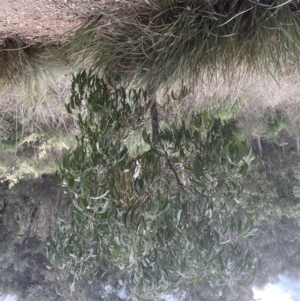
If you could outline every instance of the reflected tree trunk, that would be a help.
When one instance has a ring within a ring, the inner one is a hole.
[[[257,136],[257,139],[258,147],[260,155],[262,155],[262,150],[261,141],[261,137],[259,136]]]
[[[156,96],[153,96],[151,105],[150,110],[151,123],[152,131],[152,143],[155,144],[156,144],[158,137],[158,111],[157,107]]]

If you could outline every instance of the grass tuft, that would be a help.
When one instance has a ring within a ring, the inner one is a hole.
[[[300,40],[300,6],[297,1],[267,0],[256,1],[250,0],[210,0],[150,0],[143,4],[137,4],[135,8],[128,11],[122,10],[115,12],[99,12],[99,18],[83,25],[77,32],[72,42],[68,44],[66,50],[69,55],[77,55],[87,63],[108,74],[115,74],[124,78],[129,81],[134,81],[150,86],[155,90],[164,85],[170,85],[177,79],[195,83],[205,76],[212,78],[221,73],[224,77],[230,77],[238,67],[242,67],[243,71],[268,72],[291,66],[298,65]]]
[[[50,129],[56,129],[62,127],[68,127],[71,121],[64,109],[64,105],[70,94],[71,74],[73,69],[69,64],[67,58],[60,57],[59,53],[61,44],[54,42],[37,43],[10,37],[8,37],[0,41],[0,120],[1,122],[0,133],[4,133],[7,126],[14,127],[15,125],[22,126],[22,132],[30,132],[47,128]]]
[[[37,43],[19,39],[14,37],[8,37],[0,41],[0,81],[1,85],[10,82],[18,83],[22,79],[30,77],[34,71],[35,72],[38,69],[45,66],[45,53],[46,49],[41,43]]]

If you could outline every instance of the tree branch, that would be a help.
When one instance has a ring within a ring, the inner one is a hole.
[[[180,180],[177,173],[174,168],[170,160],[169,159],[168,157],[166,160],[169,167],[174,174],[176,179],[177,183],[183,191],[185,191],[184,186],[180,181]]]
[[[151,103],[150,112],[151,121],[152,133],[152,143],[155,145],[158,139],[158,114],[156,98],[157,97],[153,96],[152,105]]]

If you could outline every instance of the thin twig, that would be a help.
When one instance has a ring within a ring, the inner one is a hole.
[[[60,187],[57,192],[57,196],[56,201],[55,210],[54,223],[56,223],[60,212],[62,197],[63,193],[63,189]]]
[[[38,45],[34,42],[35,43],[31,43],[24,46],[22,46],[15,48],[4,48],[0,49],[0,52],[15,51],[23,50],[31,47],[32,46],[36,46]]]
[[[184,186],[180,181],[180,180],[177,173],[173,167],[172,163],[171,162],[168,157],[166,160],[169,167],[171,169],[175,176],[177,183],[183,191],[185,191]]]

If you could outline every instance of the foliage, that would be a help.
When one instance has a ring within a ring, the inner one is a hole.
[[[71,144],[68,140],[65,133],[60,133],[58,132],[54,135],[48,135],[37,131],[34,133],[22,133],[23,137],[15,137],[12,135],[6,138],[0,139],[0,145],[1,147],[0,156],[2,160],[0,166],[0,183],[7,183],[11,189],[17,183],[22,179],[27,178],[37,178],[44,173],[48,174],[54,173],[58,166],[58,159],[65,150],[68,149]]]
[[[181,289],[181,294],[176,295],[175,300],[186,301],[237,301],[235,300],[244,301],[254,301],[253,294],[251,287],[253,285],[251,284],[248,286],[243,283],[243,286],[237,285],[235,288],[234,286],[226,289],[222,295],[219,294],[218,290],[210,286],[208,282],[200,281],[198,283],[182,290]]]
[[[261,289],[269,283],[275,283],[279,281],[279,277],[284,276],[295,281],[299,280],[299,240],[299,230],[300,228],[299,219],[285,217],[284,215],[271,222],[262,222],[258,230],[258,234],[252,242],[255,244],[255,247],[259,255],[257,271],[255,282],[255,286]]]
[[[59,157],[63,148],[67,148],[64,140],[68,134],[67,129],[73,127],[74,123],[63,110],[65,100],[69,94],[69,88],[67,78],[62,75],[67,62],[56,58],[57,45],[48,45],[37,43],[26,44],[26,40],[21,40],[10,38],[5,38],[0,41],[0,64],[1,68],[0,75],[0,155],[1,159],[0,170],[0,182],[9,182],[11,187],[23,178],[36,178],[44,173],[53,173],[56,169],[55,156]],[[64,138],[59,137],[63,131]]]
[[[23,178],[29,175],[33,177],[37,177],[37,173],[33,167],[25,163],[21,163],[15,170],[14,167],[10,168],[6,166],[1,164],[0,167],[0,182],[2,183],[6,182],[9,183],[9,188],[11,188]],[[9,163],[13,163],[15,162],[11,162]]]
[[[243,195],[241,201],[244,210],[254,218],[256,226],[259,226],[262,222],[266,222],[272,224],[277,221],[283,216],[291,218],[299,219],[299,214],[300,198],[297,192],[300,186],[299,177],[299,154],[295,151],[296,139],[287,132],[283,132],[281,136],[277,137],[277,143],[264,140],[261,141],[262,149],[261,155],[251,173],[247,176],[244,187]],[[286,144],[286,148],[284,151],[283,147]],[[283,136],[284,140],[280,140]]]
[[[108,271],[116,266],[128,274],[127,290],[138,297],[178,288],[183,282],[196,283],[200,278],[221,289],[235,282],[248,282],[253,276],[252,260],[248,255],[246,239],[251,233],[251,221],[234,214],[238,196],[242,189],[241,177],[249,172],[254,157],[244,142],[235,139],[228,125],[207,114],[195,114],[189,124],[174,122],[160,131],[156,142],[152,141],[147,131],[145,114],[149,105],[146,91],[111,87],[108,82],[85,70],[73,78],[71,102],[66,107],[71,114],[76,114],[81,135],[77,136],[77,147],[65,154],[57,177],[59,182],[72,197],[74,206],[71,221],[60,220],[58,229],[50,241],[46,256],[49,266],[54,265],[71,273],[74,281],[69,289],[75,290],[75,284],[85,274],[95,277],[99,268]],[[137,148],[134,154],[128,152],[126,137],[138,128],[144,128],[142,135],[148,149],[141,152]]]
[[[104,70],[105,74],[116,74],[130,80],[140,81],[144,83],[152,83],[153,89],[172,83],[179,79],[196,82],[205,75],[210,78],[222,75],[227,78],[237,73],[237,66],[241,67],[240,71],[250,70],[271,72],[272,68],[289,68],[291,62],[298,64],[299,44],[300,40],[299,8],[296,1],[268,0],[259,1],[245,0],[230,1],[226,0],[207,1],[203,0],[190,0],[186,1],[176,0],[152,0],[142,5],[137,4],[134,9],[121,10],[110,12],[104,11],[100,13],[97,19],[85,23],[77,32],[67,50],[68,54],[80,53],[80,64],[83,58],[90,64]]]

